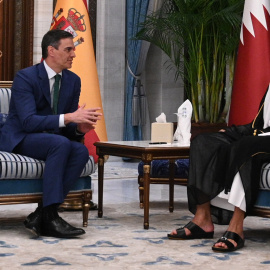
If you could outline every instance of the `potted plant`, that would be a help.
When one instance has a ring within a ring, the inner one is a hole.
[[[240,36],[240,29],[241,25],[244,0],[164,0],[164,2],[158,11],[148,16],[136,36],[137,39],[149,41],[157,46],[168,55],[171,61],[168,65],[173,64],[176,68],[175,80],[180,76],[184,81],[186,97],[191,101],[193,108],[193,119],[195,123],[207,122],[210,123],[217,123],[224,122],[227,114],[230,103],[236,54]]]

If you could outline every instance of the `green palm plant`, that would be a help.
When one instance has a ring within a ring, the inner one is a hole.
[[[214,123],[223,121],[226,116],[230,102],[230,95],[232,87],[234,69],[236,53],[239,41],[244,0],[165,0],[159,11],[148,16],[141,29],[136,36],[137,39],[149,41],[157,46],[169,56],[171,62],[176,68],[175,79],[181,76],[185,84],[185,88],[187,96],[191,101],[193,106],[193,117],[196,122],[206,122]]]

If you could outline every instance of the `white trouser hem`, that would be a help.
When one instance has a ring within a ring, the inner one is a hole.
[[[219,195],[212,200],[211,201],[211,205],[232,211],[234,211],[234,208],[237,207],[241,209],[242,211],[246,212],[246,207],[245,194],[243,186],[239,172],[235,175],[232,185],[231,190],[228,194],[225,194],[223,190]]]

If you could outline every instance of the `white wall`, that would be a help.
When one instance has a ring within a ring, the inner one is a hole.
[[[33,60],[33,64],[39,63],[41,59],[41,41],[43,36],[50,28],[53,12],[53,0],[35,0],[34,3],[34,37]]]
[[[177,116],[173,113],[176,113],[179,106],[182,104],[184,95],[183,84],[180,79],[176,82],[174,78],[175,74],[174,68],[167,69],[169,60],[170,61],[167,55],[164,54],[160,49],[153,45],[151,45],[148,55],[145,69],[144,80],[145,87],[147,94],[149,107],[149,111],[150,123],[155,122],[157,117],[163,112],[165,113],[167,122],[177,122]],[[149,137],[149,131],[148,134]]]
[[[108,136],[108,140],[122,140],[123,134],[123,124],[125,89],[124,90],[125,80],[125,0],[106,0],[104,1],[97,1],[97,17],[96,60],[100,83],[100,87],[103,103],[107,132]]]

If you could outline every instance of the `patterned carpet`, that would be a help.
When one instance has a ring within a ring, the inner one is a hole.
[[[245,222],[245,234],[246,240],[245,247],[239,251],[229,254],[214,253],[211,249],[212,244],[226,231],[226,226],[216,226],[214,240],[200,240],[176,241],[168,240],[166,236],[172,229],[186,224],[193,217],[187,210],[186,197],[182,194],[175,196],[175,213],[169,213],[166,201],[157,200],[155,196],[151,196],[150,209],[150,230],[143,230],[143,209],[139,208],[136,178],[137,174],[137,164],[119,164],[112,162],[105,165],[105,179],[113,179],[105,184],[106,197],[120,197],[121,193],[117,194],[115,189],[114,178],[134,178],[125,181],[121,180],[121,188],[126,197],[122,203],[109,199],[104,205],[104,218],[97,218],[97,211],[89,211],[89,224],[86,230],[86,234],[79,238],[73,239],[58,239],[46,237],[35,238],[23,227],[23,221],[28,214],[35,209],[35,205],[0,206],[0,270],[33,269],[33,270],[76,269],[120,270],[125,269],[200,269],[268,269],[270,265],[270,219],[255,217],[248,217]],[[59,214],[73,225],[80,227],[82,223],[82,215],[80,211],[74,212],[64,212]],[[165,190],[159,190],[155,184],[152,189],[152,195]],[[94,201],[97,201],[95,190],[94,195]],[[164,198],[168,198],[168,194],[164,194]],[[111,182],[112,192],[109,188]],[[97,177],[96,173],[93,178]]]
[[[33,238],[31,234],[25,229],[22,223],[25,217],[29,213],[29,209],[13,210],[0,210],[0,269],[41,269],[145,269],[229,269],[257,269],[269,267],[270,263],[270,220],[256,217],[248,217],[245,223],[246,246],[242,250],[229,254],[213,253],[211,248],[216,238],[220,237],[227,226],[216,226],[214,240],[200,240],[178,241],[168,240],[166,236],[170,229],[186,224],[191,217],[185,202],[177,202],[175,206],[177,210],[173,213],[169,213],[167,209],[167,202],[152,202],[150,212],[150,230],[144,230],[142,225],[143,221],[143,210],[138,207],[138,203],[112,204],[104,207],[104,215],[102,219],[96,217],[97,211],[90,211],[89,225],[86,229],[86,233],[83,237],[75,239],[57,239],[46,237]],[[65,212],[60,214],[74,226],[81,226],[81,212]]]

